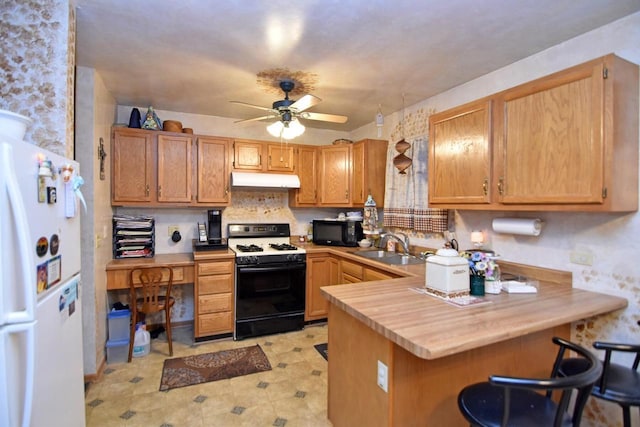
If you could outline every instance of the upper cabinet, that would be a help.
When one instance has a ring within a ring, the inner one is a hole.
[[[235,139],[233,143],[233,169],[240,171],[265,172],[290,173],[294,173],[294,150],[293,146],[287,143],[268,143],[259,141],[240,139]]]
[[[197,142],[197,175],[196,202],[199,204],[212,204],[218,206],[228,205],[230,196],[229,191],[229,182],[230,176],[228,164],[230,142],[227,138],[211,137],[198,137]]]
[[[194,150],[194,138],[190,135],[126,128],[114,128],[112,148],[112,206],[165,207],[212,206],[223,206],[229,203],[229,174],[228,163],[229,140],[224,138],[199,138],[197,149]]]
[[[300,188],[289,190],[289,205],[295,207],[316,206],[318,199],[318,155],[319,147],[315,146],[297,145],[294,150],[295,156],[296,171],[300,180]]]
[[[320,187],[319,205],[324,206],[351,207],[363,207],[368,195],[371,194],[376,202],[378,207],[382,207],[384,203],[387,141],[381,140],[365,139],[352,144],[325,146],[320,147],[319,167]]]
[[[154,149],[155,140],[151,133],[134,129],[122,128],[115,128],[113,137],[111,163],[112,169],[111,189],[112,193],[112,205],[122,205],[142,203],[149,203],[155,199],[155,173],[156,167]]]
[[[236,170],[259,171],[263,171],[262,154],[264,144],[260,142],[247,140],[235,139],[233,143],[233,169]]]
[[[351,205],[351,145],[345,143],[344,145],[322,146],[320,150],[319,166],[320,186],[319,204],[327,206],[343,206],[347,207]]]
[[[520,210],[611,211],[633,211],[638,209],[638,66],[613,55],[609,55],[499,93],[480,101],[430,116],[429,203],[434,207],[465,209]]]

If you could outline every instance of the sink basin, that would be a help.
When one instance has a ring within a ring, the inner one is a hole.
[[[379,250],[375,250],[371,251],[355,251],[350,253],[362,257],[376,260],[383,263],[395,265],[400,265],[423,264],[426,262],[422,259],[411,255],[400,254]]]
[[[371,259],[379,259],[399,255],[395,253],[379,250],[373,250],[371,251],[358,251],[350,252],[358,256]]]

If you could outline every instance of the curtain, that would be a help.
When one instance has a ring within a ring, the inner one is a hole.
[[[388,227],[394,227],[411,229],[417,232],[445,232],[448,228],[448,211],[443,209],[436,209],[428,208],[428,169],[428,115],[422,110],[418,110],[415,114],[411,114],[399,124],[391,135],[387,151],[385,199],[383,213],[383,226]],[[405,153],[412,160],[412,164],[405,170],[406,174],[401,174],[392,162],[399,153],[395,150],[395,144],[403,138],[412,145]]]

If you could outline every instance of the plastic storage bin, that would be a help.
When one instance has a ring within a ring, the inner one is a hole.
[[[127,344],[128,342],[130,334],[130,310],[122,310],[112,311],[108,313],[108,330],[109,340],[114,341],[127,340]]]
[[[106,344],[107,356],[107,363],[109,364],[122,363],[127,362],[128,357],[129,343],[128,338],[123,340],[108,340]]]

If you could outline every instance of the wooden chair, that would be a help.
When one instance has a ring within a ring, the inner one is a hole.
[[[640,345],[625,344],[596,341],[593,345],[596,349],[605,351],[602,376],[592,389],[591,394],[598,398],[616,403],[621,406],[623,413],[623,421],[624,427],[631,427],[630,407],[640,407],[640,375],[638,368],[640,361]],[[584,360],[576,358],[571,358],[563,361],[560,367],[560,374],[571,375],[578,370],[583,369]],[[635,353],[635,358],[630,367],[611,362],[611,357],[613,352]]]
[[[488,382],[477,383],[466,387],[461,391],[458,397],[459,408],[466,419],[474,426],[516,426],[521,427],[532,426],[579,426],[583,410],[592,388],[602,373],[602,364],[597,357],[583,347],[554,336],[553,342],[560,346],[550,378],[522,378],[491,375]],[[572,350],[584,359],[583,370],[570,376],[558,377],[558,370],[567,349]],[[569,404],[573,390],[578,390],[572,413],[569,413]],[[559,399],[551,399],[554,391],[560,391]],[[545,394],[540,393],[544,390]]]
[[[171,324],[171,309],[176,301],[171,295],[171,291],[173,280],[173,270],[168,267],[146,267],[131,270],[129,275],[130,295],[132,318],[130,333],[130,343],[129,348],[128,361],[131,362],[134,343],[135,327],[140,313],[146,315],[152,313],[165,311],[165,326],[169,349],[170,356],[173,355],[172,345]],[[140,296],[137,295],[140,290]]]

